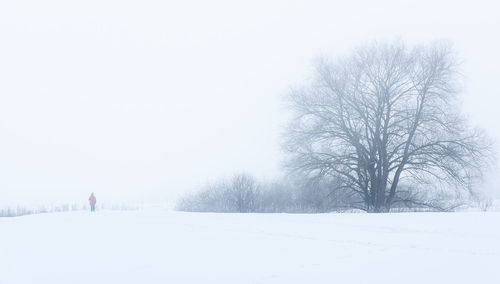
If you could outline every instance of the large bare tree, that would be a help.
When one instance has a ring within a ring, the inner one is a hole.
[[[471,190],[471,182],[480,175],[482,169],[485,165],[490,147],[479,130],[469,128],[459,110],[457,83],[460,78],[456,60],[448,45],[438,44],[409,48],[400,42],[386,43],[376,43],[358,48],[351,55],[334,61],[323,59],[318,63],[314,80],[309,86],[291,92],[290,101],[295,114],[287,132],[287,149],[290,154],[289,166],[292,170],[304,173],[309,177],[331,176],[341,181],[340,186],[332,189],[349,190],[359,195],[360,204],[352,205],[370,212],[387,212],[397,202],[411,202],[425,204],[426,200],[419,200],[415,191],[424,188],[436,188],[437,183],[447,188]]]

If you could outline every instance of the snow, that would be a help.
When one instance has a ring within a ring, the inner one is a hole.
[[[76,212],[45,214],[0,219],[0,283],[118,283],[122,284],[135,283],[500,283],[499,263],[500,249],[500,212],[369,214],[238,214],[188,213],[153,210],[138,211],[122,211]]]

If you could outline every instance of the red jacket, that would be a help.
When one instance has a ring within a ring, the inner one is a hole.
[[[92,194],[89,198],[90,205],[93,206],[96,204],[96,199],[94,195]]]

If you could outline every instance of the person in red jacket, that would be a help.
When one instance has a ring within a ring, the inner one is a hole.
[[[91,206],[91,212],[94,212],[95,211],[96,197],[95,198],[94,193],[92,193],[89,198],[90,208]]]

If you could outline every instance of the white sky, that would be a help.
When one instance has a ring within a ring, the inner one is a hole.
[[[94,191],[99,201],[110,203],[137,201],[167,201],[210,180],[244,171],[268,179],[279,175],[283,154],[280,149],[280,137],[285,120],[283,97],[292,86],[300,85],[311,76],[313,59],[319,55],[340,56],[358,45],[369,41],[400,38],[411,44],[443,39],[453,42],[458,53],[464,61],[465,87],[464,107],[474,123],[485,128],[492,137],[500,139],[499,111],[500,29],[499,5],[492,1],[217,1],[113,1],[107,0],[57,1],[2,0],[0,4],[0,204],[17,204],[53,202],[85,202],[90,192]],[[491,182],[499,180],[495,174],[488,177]]]

